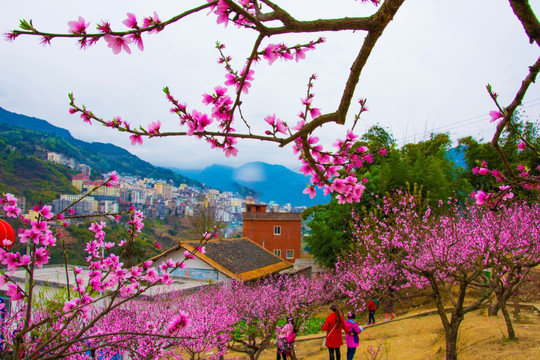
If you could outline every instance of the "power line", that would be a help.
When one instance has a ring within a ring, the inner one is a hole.
[[[444,125],[437,128],[432,129],[431,133],[438,133],[444,130],[454,130],[461,127],[486,121],[490,118],[488,114],[482,114],[484,115],[479,115],[462,120],[449,124]],[[520,109],[526,109],[540,105],[540,97],[523,103]],[[424,131],[423,133],[418,132],[418,133],[408,136],[403,137],[400,141],[404,145],[408,143],[409,141],[414,139],[418,136],[426,135]]]

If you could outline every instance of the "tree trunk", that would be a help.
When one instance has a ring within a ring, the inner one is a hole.
[[[520,309],[519,297],[519,293],[516,293],[514,296],[514,317],[515,319],[519,317]]]
[[[257,360],[264,350],[265,349],[259,348],[254,352],[249,354],[250,356],[250,360]]]
[[[454,308],[452,312],[450,322],[449,320],[443,303],[438,285],[433,276],[429,278],[433,291],[433,297],[445,331],[446,347],[445,351],[446,353],[446,360],[457,360],[457,339],[459,327],[464,317],[462,312],[465,293],[467,286],[467,282],[462,282],[459,287],[460,293]]]
[[[502,312],[504,317],[508,332],[508,339],[515,339],[516,337],[508,310],[507,303],[519,283],[519,282],[516,278],[516,283],[509,286],[505,289],[501,286],[500,288],[495,290],[495,292],[497,299],[497,303],[496,303]]]
[[[500,308],[499,301],[495,301],[490,304],[488,308],[488,316],[497,316],[498,312]]]
[[[291,351],[290,356],[291,360],[297,360],[297,358],[295,352],[294,345]]]
[[[506,323],[508,334],[508,338],[511,339],[515,339],[516,337],[513,327],[512,322],[505,303],[503,302],[501,305],[501,310]]]
[[[491,302],[488,308],[488,316],[497,316],[500,309],[500,299],[502,296],[503,289],[502,288],[502,284],[499,277],[496,272],[492,270],[487,282],[491,287],[496,296],[496,301]]]
[[[271,338],[271,336],[267,336],[267,337],[259,346],[252,355],[251,353],[250,356],[250,360],[257,360],[265,349],[267,348],[270,342]]]
[[[446,331],[446,360],[457,360],[457,338],[459,326],[459,324],[455,327],[453,323],[451,327],[452,328],[450,331]]]
[[[506,307],[506,304],[508,300],[511,296],[513,291],[513,286],[511,286],[505,289],[502,285],[495,289],[494,288],[494,292],[496,296],[497,301],[491,305],[489,309],[488,310],[488,315],[491,316],[497,316],[499,311],[503,306]]]

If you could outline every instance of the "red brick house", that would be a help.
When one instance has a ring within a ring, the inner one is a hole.
[[[267,212],[265,204],[246,204],[246,212],[242,213],[243,227],[243,236],[248,238],[281,258],[292,262],[301,256],[301,222],[302,218],[301,213],[293,213]]]

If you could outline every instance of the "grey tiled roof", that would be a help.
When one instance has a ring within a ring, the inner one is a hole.
[[[282,262],[283,260],[246,238],[241,238],[237,239],[220,239],[208,241],[205,246],[205,256],[214,262],[220,265],[232,273],[236,274],[240,274],[256,270]],[[192,246],[196,246],[199,242],[185,242]]]

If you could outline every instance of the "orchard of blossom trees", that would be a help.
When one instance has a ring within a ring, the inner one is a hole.
[[[167,291],[143,297],[151,288],[172,283],[171,271],[185,267],[184,262],[165,261],[156,265],[149,261],[130,267],[119,261],[119,257],[138,234],[143,226],[141,214],[133,209],[125,216],[117,215],[116,221],[125,220],[130,239],[106,239],[106,223],[102,221],[92,223],[88,230],[95,234],[95,239],[89,242],[84,250],[87,256],[88,271],[85,275],[82,268],[66,269],[67,287],[65,291],[58,291],[49,296],[37,292],[33,274],[49,262],[49,248],[62,244],[61,229],[76,217],[69,215],[69,208],[59,214],[52,214],[49,206],[36,206],[37,218],[31,220],[22,215],[16,198],[8,193],[0,201],[4,214],[19,221],[18,242],[28,245],[29,252],[25,254],[10,249],[13,244],[13,239],[4,239],[0,252],[0,260],[5,269],[0,277],[1,286],[6,285],[11,307],[4,317],[1,328],[3,357],[53,359],[61,358],[86,359],[90,353],[109,358],[119,353],[129,354],[133,359],[145,359],[163,356],[218,359],[231,350],[248,354],[251,359],[256,359],[269,344],[274,334],[277,323],[288,315],[292,315],[298,329],[317,308],[335,299],[337,287],[332,272],[310,278],[300,275],[271,277],[252,284],[237,282],[227,285],[210,285],[194,294],[173,296]],[[21,268],[29,275],[28,286],[21,285],[12,274]],[[195,251],[201,251],[202,245],[216,233],[206,233]],[[115,174],[100,186],[106,186],[115,182]],[[193,253],[185,253],[185,259],[193,258]]]
[[[438,311],[446,336],[446,359],[457,359],[456,343],[459,326],[467,312],[476,309],[493,294],[496,298],[495,311],[500,309],[507,323],[509,337],[515,336],[506,307],[507,300],[531,267],[540,264],[539,208],[534,198],[529,204],[513,195],[520,186],[537,191],[540,187],[539,168],[511,167],[502,145],[506,131],[519,128],[519,120],[515,115],[527,91],[534,83],[540,67],[540,58],[525,71],[521,85],[509,105],[500,103],[496,90],[486,84],[487,95],[493,100],[493,109],[487,109],[497,130],[491,141],[505,167],[495,170],[483,159],[478,159],[477,176],[492,176],[500,185],[493,191],[478,190],[473,194],[474,204],[463,204],[450,199],[441,199],[439,209],[430,209],[417,197],[401,192],[391,195],[371,214],[354,214],[351,234],[356,244],[337,264],[337,276],[329,272],[319,277],[284,276],[263,280],[256,284],[234,283],[228,286],[211,286],[191,296],[163,297],[144,302],[140,296],[159,284],[171,284],[171,272],[186,265],[169,260],[157,265],[148,261],[136,266],[124,266],[119,257],[126,245],[133,241],[143,226],[142,215],[134,210],[116,216],[115,221],[125,221],[130,237],[126,239],[106,239],[107,221],[116,214],[104,214],[107,220],[94,222],[89,229],[95,236],[84,249],[88,265],[88,276],[78,267],[68,274],[66,290],[42,305],[35,291],[34,273],[48,263],[50,247],[62,245],[61,226],[69,226],[70,208],[54,215],[48,205],[37,204],[34,209],[38,216],[31,219],[22,215],[15,196],[6,192],[0,200],[3,215],[17,222],[17,242],[28,245],[26,255],[11,249],[14,239],[1,239],[0,261],[5,268],[0,280],[13,304],[1,327],[3,357],[26,359],[86,358],[89,351],[108,358],[118,353],[128,353],[132,358],[141,359],[165,356],[194,359],[222,357],[229,350],[244,352],[253,360],[269,345],[278,320],[291,313],[299,326],[319,306],[341,295],[354,307],[363,308],[363,298],[386,291],[389,284],[399,292],[412,287],[428,290]],[[176,132],[161,131],[161,123],[156,121],[147,126],[132,125],[118,116],[106,120],[97,115],[98,111],[81,104],[70,93],[69,112],[89,123],[96,123],[127,134],[135,146],[146,139],[173,136],[196,137],[225,152],[225,156],[236,156],[238,141],[256,140],[273,143],[280,147],[291,145],[311,183],[304,192],[314,196],[316,187],[336,197],[341,204],[359,202],[366,188],[366,180],[355,171],[385,157],[387,149],[358,146],[355,129],[367,107],[364,99],[353,99],[358,82],[374,48],[405,0],[361,0],[376,5],[377,9],[370,17],[305,20],[297,20],[284,8],[269,0],[206,0],[168,19],[161,19],[158,14],[127,14],[122,26],[102,21],[93,30],[84,16],[68,21],[67,33],[52,33],[36,28],[31,20],[20,20],[20,28],[6,34],[7,40],[14,41],[23,36],[37,36],[45,46],[60,38],[75,38],[82,49],[104,43],[115,54],[131,52],[133,45],[142,51],[147,35],[158,33],[193,14],[204,11],[215,17],[217,26],[235,25],[241,31],[251,31],[257,34],[250,53],[239,69],[234,67],[225,45],[217,43],[218,61],[224,67],[225,80],[203,94],[203,109],[185,103],[166,87],[164,93],[180,126]],[[271,113],[261,119],[245,118],[242,112],[243,95],[248,93],[254,78],[254,64],[264,61],[271,65],[276,61],[307,61],[309,54],[326,40],[320,34],[342,31],[357,31],[366,33],[342,90],[341,100],[335,111],[323,112],[313,104],[315,75],[308,78],[299,121],[290,124]],[[540,24],[527,0],[509,0],[510,9],[523,27],[524,35],[534,47],[540,45]],[[314,132],[332,123],[346,126],[344,137],[337,139],[332,150],[323,147]],[[315,34],[314,40],[301,44],[289,44],[271,41],[273,37],[297,33]],[[519,148],[539,159],[537,146],[522,135]],[[18,268],[28,273],[28,287],[22,288],[12,276]],[[206,229],[198,248],[215,235],[215,229]],[[484,289],[471,303],[467,297],[470,289]],[[251,125],[258,122],[266,124],[266,130],[258,134]],[[109,186],[118,180],[114,173],[101,186]],[[451,310],[447,313],[443,293],[451,300]],[[485,269],[491,269],[490,282],[485,279]],[[351,109],[356,113],[351,120],[346,117]]]
[[[353,307],[364,310],[366,297],[386,297],[389,284],[395,291],[428,288],[446,333],[446,353],[448,360],[457,358],[457,334],[465,313],[476,309],[494,294],[507,323],[509,337],[516,337],[505,303],[531,268],[540,264],[540,206],[519,201],[502,206],[497,211],[474,205],[460,205],[451,199],[440,203],[443,212],[435,212],[413,196],[405,193],[398,193],[386,199],[380,209],[366,217],[354,216],[352,236],[358,245],[337,263],[337,273],[330,271],[310,278],[299,275],[286,275],[264,279],[252,284],[234,282],[229,285],[211,285],[192,295],[174,296],[164,293],[149,300],[139,297],[156,285],[172,283],[171,272],[184,266],[184,262],[165,261],[158,265],[148,261],[138,266],[126,267],[115,253],[120,254],[142,228],[141,215],[132,210],[126,220],[131,238],[106,241],[106,224],[102,221],[93,223],[89,228],[96,238],[87,244],[88,275],[76,266],[67,276],[67,289],[46,300],[35,291],[33,277],[37,269],[48,263],[50,247],[56,246],[62,228],[71,216],[51,213],[49,206],[36,207],[38,218],[31,220],[21,215],[16,198],[7,193],[0,201],[6,215],[20,220],[19,241],[30,246],[27,255],[9,250],[13,241],[6,238],[0,251],[0,261],[6,268],[0,280],[6,287],[12,304],[2,323],[3,355],[24,358],[85,358],[90,352],[109,357],[124,352],[136,360],[163,356],[216,359],[232,351],[245,353],[254,360],[269,346],[279,320],[292,314],[297,328],[320,307],[341,297]],[[11,274],[22,268],[29,276],[29,286],[23,288]],[[484,290],[471,301],[467,297],[472,288]],[[449,319],[444,296],[450,298],[452,306]],[[485,269],[491,270],[490,282],[486,281]],[[209,233],[201,241],[201,246],[213,235]],[[103,186],[115,181],[113,176]]]
[[[515,337],[510,317],[506,308],[506,302],[530,269],[540,264],[540,207],[538,203],[530,205],[525,202],[518,202],[502,206],[496,211],[474,205],[462,205],[451,199],[446,202],[440,201],[441,212],[434,211],[412,195],[398,192],[394,197],[385,198],[378,211],[365,218],[354,216],[353,236],[356,242],[355,249],[338,262],[338,272],[341,276],[340,287],[352,305],[362,306],[365,298],[389,296],[388,289],[406,291],[411,288],[428,289],[428,293],[437,309],[446,334],[446,359],[457,359],[457,338],[460,324],[467,312],[478,309],[494,291],[497,299],[496,306],[502,310],[507,324],[509,338]],[[484,290],[472,301],[466,297],[472,290]],[[486,270],[490,270],[491,280],[486,282]]]

